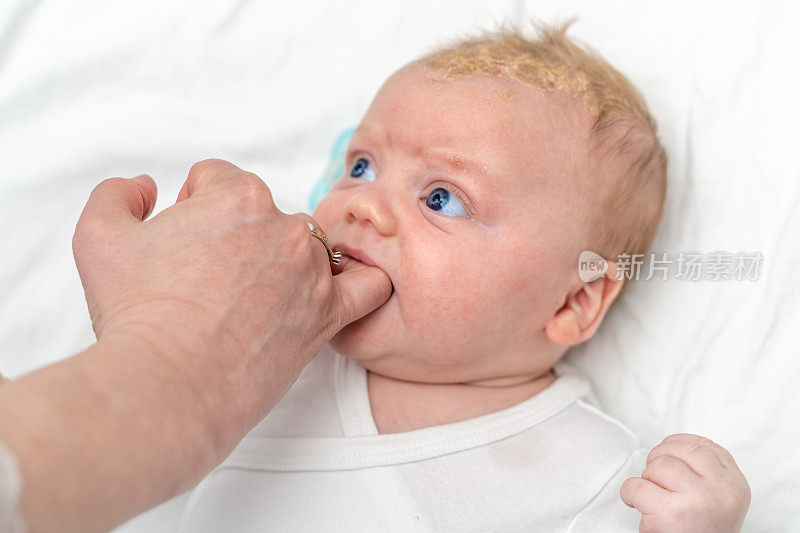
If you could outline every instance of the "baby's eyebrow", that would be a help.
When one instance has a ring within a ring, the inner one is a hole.
[[[471,183],[474,188],[479,191],[488,192],[492,189],[486,165],[476,160],[460,154],[449,151],[441,150],[424,150],[423,155],[430,164],[433,159],[451,168],[458,176],[462,176]]]
[[[485,165],[474,160],[455,153],[452,153],[448,159],[448,164],[458,170],[465,170],[472,174],[475,174],[487,178],[487,171]]]
[[[367,140],[375,142],[383,141],[387,141],[387,134],[385,130],[381,129],[377,129],[360,123],[354,132],[352,138],[358,140]]]

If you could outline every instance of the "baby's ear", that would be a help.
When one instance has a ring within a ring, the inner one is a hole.
[[[611,304],[618,295],[623,285],[623,280],[617,279],[614,275],[617,269],[614,261],[607,260],[608,268],[605,275],[589,282],[582,282],[579,288],[568,295],[564,304],[545,326],[545,333],[552,342],[564,346],[572,346],[583,342],[591,337],[599,326]]]

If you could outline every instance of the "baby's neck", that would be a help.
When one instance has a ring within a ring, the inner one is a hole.
[[[519,378],[506,378],[466,383],[446,384],[410,382],[395,379],[368,371],[367,378],[369,398],[373,417],[379,433],[396,433],[465,420],[498,411],[515,405],[535,395],[552,384],[556,378],[552,371],[538,376]]]

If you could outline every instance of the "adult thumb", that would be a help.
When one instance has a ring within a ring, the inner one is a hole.
[[[339,300],[338,305],[334,307],[340,309],[339,324],[336,331],[376,309],[386,302],[393,292],[393,285],[388,275],[378,267],[361,264],[344,271],[333,277]]]

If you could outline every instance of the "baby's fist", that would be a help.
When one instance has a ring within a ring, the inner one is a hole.
[[[643,514],[639,527],[640,533],[649,532],[739,532],[750,503],[751,494],[749,484],[728,451],[707,438],[689,434],[675,434],[666,438],[650,452],[646,460],[646,466],[640,478],[628,478],[620,488],[620,496],[626,504],[639,510]]]

